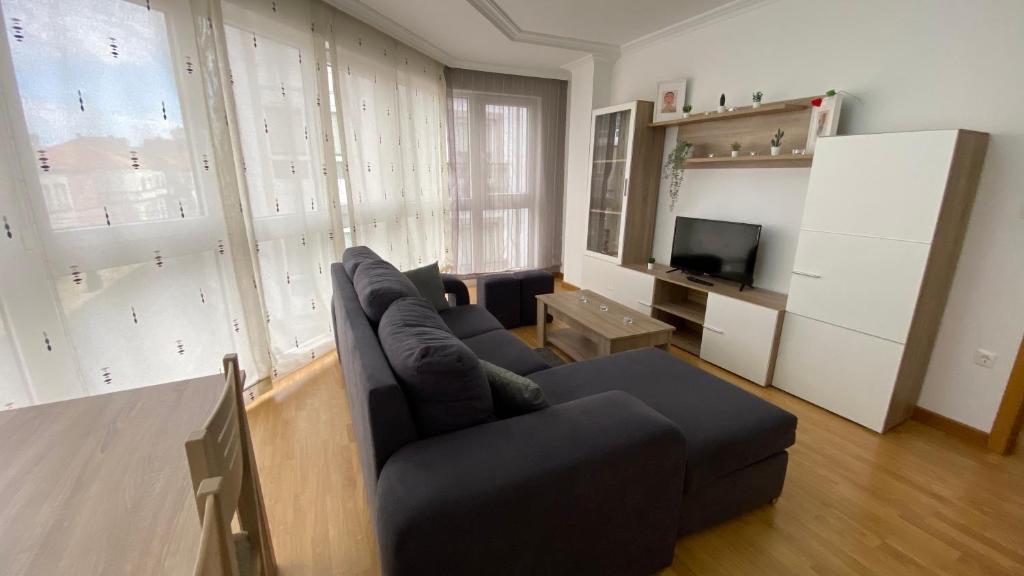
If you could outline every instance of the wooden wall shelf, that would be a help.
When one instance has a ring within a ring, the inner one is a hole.
[[[806,167],[812,165],[813,155],[782,155],[778,156],[762,155],[753,156],[749,155],[736,157],[726,156],[718,156],[711,158],[695,158],[687,159],[684,163],[685,168],[779,168]]]
[[[779,128],[785,131],[781,148],[786,151],[805,148],[809,131],[812,112],[811,102],[816,96],[763,104],[757,110],[750,106],[738,108],[730,112],[698,114],[685,119],[651,124],[660,128],[671,126],[678,128],[677,141],[688,141],[694,144],[694,158],[686,161],[685,166],[689,168],[713,168],[810,167],[813,158],[808,155],[787,155],[770,157],[770,140]],[[730,154],[733,142],[741,144],[741,156],[733,159]],[[749,156],[751,151],[758,152],[758,156]],[[707,158],[712,153],[715,158]]]
[[[692,114],[690,117],[667,121],[650,123],[650,127],[663,127],[693,124],[740,118],[806,110],[811,107],[811,97],[804,99],[800,99],[764,104],[756,109],[750,106],[736,108],[732,111],[718,112],[714,111]]]

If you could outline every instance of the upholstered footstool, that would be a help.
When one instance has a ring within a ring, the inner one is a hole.
[[[541,270],[529,270],[512,273],[493,274],[479,278],[477,282],[477,303],[489,311],[507,329],[536,323],[536,295],[554,293],[554,279],[551,273]]]
[[[550,294],[554,292],[554,279],[552,274],[544,270],[527,270],[514,273],[520,283],[520,325],[535,325],[537,321],[537,311],[536,296],[544,294]]]
[[[507,329],[518,327],[521,319],[520,282],[514,275],[502,273],[480,277],[477,281],[477,304],[484,307],[488,311]]]

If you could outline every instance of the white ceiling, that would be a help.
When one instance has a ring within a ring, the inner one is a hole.
[[[621,45],[680,23],[697,19],[724,6],[739,3],[735,0],[327,0],[336,6],[450,66],[539,76],[568,77],[563,66],[589,54],[617,55]]]
[[[497,4],[523,29],[543,33],[620,45],[701,14],[725,4],[731,0],[496,0]]]

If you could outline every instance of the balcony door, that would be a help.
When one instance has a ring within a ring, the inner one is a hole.
[[[533,97],[455,91],[451,103],[451,139],[453,164],[453,242],[456,246],[456,271],[463,274],[486,273],[530,267],[536,259],[537,243],[538,176],[537,163],[539,144],[540,100]]]

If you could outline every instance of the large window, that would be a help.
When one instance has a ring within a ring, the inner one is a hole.
[[[464,93],[456,91],[452,100],[454,157],[458,166],[455,172],[458,202],[457,225],[458,252],[457,270],[468,272],[490,272],[528,267],[534,259],[531,253],[535,245],[531,240],[531,226],[535,221],[532,191],[536,189],[536,125],[539,113],[538,98],[504,96],[488,94]]]
[[[5,270],[16,271],[0,281],[0,305],[18,353],[18,371],[29,376],[32,403],[165,382],[218,372],[223,353],[236,350],[254,382],[260,376],[254,368],[228,243],[209,130],[189,4],[167,0],[2,0],[7,50],[0,58],[6,131],[14,152],[0,161],[22,176],[1,181],[0,208],[11,231],[1,254]]]

